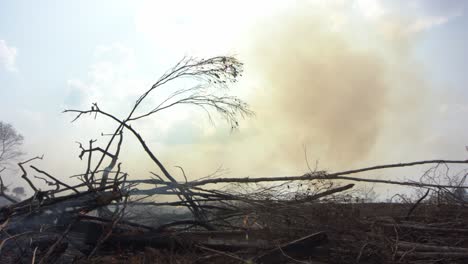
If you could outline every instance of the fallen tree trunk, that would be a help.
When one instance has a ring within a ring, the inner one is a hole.
[[[462,252],[413,252],[401,251],[397,251],[395,256],[401,257],[405,259],[440,259],[444,260],[455,259],[461,259],[468,260],[468,253]]]
[[[303,259],[307,260],[314,257],[314,253],[313,249],[318,246],[325,244],[327,240],[327,236],[323,231],[318,233],[312,234],[307,236],[285,244],[277,246],[278,247],[256,258],[256,262],[260,264],[265,263],[269,263],[273,264],[278,263],[283,263],[298,259],[303,261]]]
[[[453,252],[468,253],[468,248],[456,247],[447,246],[433,245],[429,245],[418,243],[399,241],[397,245],[399,249],[408,250],[420,251],[435,252]]]

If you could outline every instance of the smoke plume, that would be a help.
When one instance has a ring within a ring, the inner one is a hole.
[[[355,167],[366,161],[375,160],[375,155],[381,154],[395,141],[400,143],[413,140],[422,128],[422,121],[418,113],[422,106],[414,102],[421,96],[424,85],[417,71],[412,69],[412,63],[408,57],[410,50],[408,36],[400,37],[394,27],[390,38],[373,32],[371,27],[359,37],[353,36],[346,27],[336,30],[319,17],[304,15],[297,11],[290,14],[277,15],[262,23],[246,37],[247,43],[241,58],[246,64],[246,78],[250,80],[244,83],[250,91],[247,99],[256,113],[256,117],[248,121],[240,131],[230,135],[224,130],[206,134],[190,146],[190,158],[180,154],[189,146],[174,146],[165,155],[165,160],[176,160],[200,177],[222,164],[236,176],[278,175],[288,173],[302,173],[308,169],[305,161],[304,146],[307,147],[309,162],[320,160],[320,165],[333,169]],[[191,128],[199,126],[196,121]],[[415,118],[419,122],[416,129]]]

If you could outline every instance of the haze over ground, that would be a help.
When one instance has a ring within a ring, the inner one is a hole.
[[[192,108],[178,108],[134,125],[169,167],[183,166],[191,179],[208,175],[221,165],[228,170],[229,177],[302,174],[307,171],[304,154],[305,145],[311,164],[319,159],[319,169],[337,170],[375,164],[437,158],[464,159],[467,155],[464,147],[468,139],[464,118],[468,112],[465,69],[468,65],[466,27],[468,22],[466,1],[381,1],[375,0],[337,1],[303,1],[85,1],[75,2],[41,1],[0,1],[0,120],[13,124],[25,137],[25,151],[31,156],[45,154],[45,159],[37,165],[57,176],[74,174],[82,171],[86,165],[77,158],[79,151],[75,141],[85,142],[92,138],[104,142],[100,132],[111,132],[115,125],[102,118],[89,118],[70,124],[73,116],[59,113],[66,108],[89,108],[92,102],[123,117],[141,92],[146,90],[161,74],[184,56],[199,56],[234,55],[245,63],[245,74],[233,91],[250,104],[257,116],[243,122],[239,130],[232,132],[219,119],[213,127],[203,112]],[[123,160],[125,169],[135,178],[142,178],[155,169],[136,142],[127,134]]]

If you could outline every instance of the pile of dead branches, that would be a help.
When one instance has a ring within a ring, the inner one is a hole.
[[[72,185],[31,164],[43,158],[37,157],[18,163],[22,173],[20,177],[28,186],[33,194],[30,198],[17,202],[6,194],[1,180],[0,194],[13,203],[0,209],[0,263],[217,263],[221,262],[232,263],[464,263],[468,258],[468,212],[466,207],[464,177],[462,182],[442,184],[433,180],[401,181],[363,178],[358,174],[372,171],[431,164],[437,166],[456,164],[468,164],[467,160],[433,160],[376,166],[339,172],[311,171],[303,175],[278,177],[232,178],[211,177],[192,181],[177,181],[132,125],[134,121],[149,117],[169,108],[184,104],[200,107],[212,118],[212,113],[217,112],[235,129],[239,124],[239,119],[253,114],[246,103],[234,96],[226,95],[230,83],[235,82],[242,73],[242,64],[232,57],[216,57],[204,60],[185,58],[166,73],[148,90],[139,97],[126,117],[120,118],[106,111],[95,103],[87,110],[64,110],[76,114],[74,121],[88,115],[105,117],[116,122],[116,128],[103,146],[93,139],[85,145],[80,143],[80,158],[86,161],[85,172],[71,176],[79,179],[81,183]],[[353,193],[354,185],[363,182],[411,187],[423,191],[418,198],[401,203],[362,203]],[[135,137],[160,173],[153,173],[145,180],[131,180],[129,174],[121,170],[120,150],[126,133]],[[164,84],[182,78],[190,78],[193,87],[173,92],[152,109],[141,112],[139,106],[152,94],[157,92]],[[42,191],[36,182],[41,181],[50,187]],[[171,215],[169,208],[174,208],[178,213]]]

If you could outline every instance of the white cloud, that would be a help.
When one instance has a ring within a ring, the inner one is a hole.
[[[16,72],[17,70],[16,64],[17,48],[10,46],[8,46],[5,40],[0,39],[0,66],[2,66],[8,71],[12,72]]]
[[[413,33],[422,32],[444,24],[448,22],[451,19],[459,15],[454,15],[456,16],[429,16],[421,17],[415,20],[413,23],[409,25],[408,30],[409,33]]]
[[[449,22],[453,19],[462,15],[462,10],[445,7],[445,1],[439,1],[439,8],[434,8],[435,1],[415,1],[399,0],[395,1],[385,0],[355,0],[354,6],[361,17],[372,25],[376,26],[377,32],[381,33],[386,38],[392,40],[405,40],[407,41],[416,35],[427,32],[439,26],[441,26]]]
[[[87,75],[82,77],[67,80],[68,90],[68,94],[65,100],[63,109],[90,109],[92,103],[97,103],[102,110],[120,117],[126,116],[137,99],[142,94],[153,84],[154,76],[146,76],[139,73],[137,59],[134,49],[119,43],[114,43],[110,45],[97,46],[94,52],[95,61],[89,65]],[[173,123],[187,118],[188,113],[181,112],[176,108],[170,111],[172,115],[169,117],[165,115],[158,115],[157,120],[149,119],[138,124],[142,132],[154,131],[154,127],[158,126],[158,137],[170,128]],[[156,101],[168,91],[159,89],[154,96],[150,96],[140,108],[144,109]],[[110,122],[103,125],[103,127],[114,123]],[[149,139],[153,139],[150,135]]]
[[[241,36],[249,26],[253,25],[263,17],[268,16],[279,10],[286,8],[289,1],[249,1],[245,0],[233,1],[223,1],[203,0],[199,1],[175,0],[173,1],[145,1],[139,2],[135,19],[136,31],[143,35],[164,53],[171,52],[180,58],[181,54],[200,56],[211,56],[229,53],[238,53],[237,49],[241,44]]]
[[[452,103],[450,104],[444,103],[439,105],[439,113],[447,115],[453,115],[460,116],[461,114],[466,115],[464,114],[468,113],[468,104]]]
[[[427,11],[424,2],[377,0],[336,0],[324,1],[318,0],[296,1],[282,1],[278,0],[260,1],[218,1],[206,0],[196,1],[176,0],[174,1],[145,1],[139,2],[135,18],[136,30],[154,44],[157,50],[163,55],[170,53],[178,58],[182,55],[209,56],[224,54],[237,54],[241,53],[251,29],[256,27],[264,18],[273,17],[289,9],[305,7],[311,10],[310,15],[326,20],[326,24],[333,30],[345,31],[349,29],[356,16],[367,24],[376,27],[383,34],[400,34],[404,37],[427,30],[445,23],[454,17],[453,13],[441,12],[437,14]]]
[[[107,46],[98,46],[95,51],[94,55],[96,60],[89,66],[87,77],[68,80],[69,93],[65,103],[68,107],[79,107],[90,106],[91,103],[96,102],[117,108],[122,104],[127,104],[134,101],[128,99],[139,94],[144,87],[144,83],[137,72],[137,65],[134,50],[119,43],[114,43]]]
[[[355,3],[357,7],[361,12],[361,13],[365,18],[370,19],[377,19],[382,17],[387,11],[382,2],[378,0],[356,0]]]

